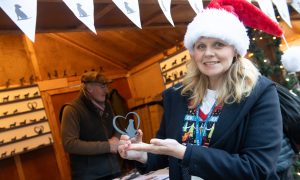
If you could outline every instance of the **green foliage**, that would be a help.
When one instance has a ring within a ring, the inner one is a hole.
[[[299,80],[296,73],[288,73],[283,67],[281,63],[281,57],[282,53],[279,47],[281,43],[281,38],[275,38],[272,36],[260,31],[252,29],[248,29],[248,33],[250,40],[249,54],[253,53],[250,59],[256,64],[262,75],[266,76],[284,86],[299,96],[300,96],[300,91]],[[300,175],[297,173],[300,173],[300,156],[298,153],[295,158],[295,161],[292,168],[292,172],[296,180],[300,180]],[[273,52],[272,57],[265,57],[265,50]]]

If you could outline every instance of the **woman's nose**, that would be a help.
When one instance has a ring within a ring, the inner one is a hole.
[[[205,50],[204,55],[207,56],[213,56],[215,53],[213,49],[214,48],[207,47]]]

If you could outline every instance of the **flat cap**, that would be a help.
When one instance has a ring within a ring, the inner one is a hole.
[[[99,83],[104,84],[112,82],[110,81],[112,80],[108,80],[104,75],[99,72],[95,71],[90,71],[88,72],[84,72],[86,73],[82,74],[81,79],[81,83]]]

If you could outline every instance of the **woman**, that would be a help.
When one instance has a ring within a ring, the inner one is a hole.
[[[170,179],[187,179],[199,177],[206,179],[278,179],[276,172],[276,162],[280,149],[282,134],[281,117],[278,96],[274,84],[266,78],[260,75],[255,66],[248,60],[242,57],[246,54],[249,44],[249,39],[244,26],[235,15],[222,9],[213,9],[210,5],[217,3],[223,5],[221,1],[211,1],[209,8],[198,14],[189,25],[186,33],[184,42],[191,55],[191,59],[186,76],[182,84],[168,89],[163,93],[164,101],[164,114],[156,138],[151,140],[149,144],[141,142],[142,134],[140,130],[135,138],[131,139],[127,136],[122,136],[118,150],[122,158],[140,161],[139,170],[145,172],[169,166]],[[228,7],[228,2],[234,5],[248,2],[240,0],[225,0]]]

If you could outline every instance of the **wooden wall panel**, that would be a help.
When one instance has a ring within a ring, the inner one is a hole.
[[[61,179],[56,161],[53,148],[52,146],[48,146],[48,147],[43,148],[30,152],[20,155],[21,163],[22,161],[22,166],[24,171],[25,179],[32,180],[59,180]]]
[[[146,97],[155,96],[163,91],[165,88],[164,89],[163,79],[160,72],[160,68],[158,63],[156,63],[132,75],[128,78],[131,84],[131,92],[133,92],[133,98],[142,97]]]
[[[29,81],[29,77],[34,74],[33,73],[31,62],[27,57],[23,42],[23,36],[21,35],[5,34],[0,34],[0,86],[5,86],[6,83],[9,78],[10,80],[10,84],[18,84],[21,82],[18,80],[24,77],[27,84]]]
[[[77,75],[81,75],[84,71],[88,71],[93,69],[96,70],[100,70],[102,66],[102,71],[121,71],[121,70],[110,64],[106,62],[99,60],[100,56],[98,56],[94,53],[86,50],[75,48],[79,45],[75,45],[70,42],[61,39],[61,38],[54,35],[50,36],[46,34],[36,34],[36,41],[34,44],[34,48],[36,52],[36,56],[39,61],[41,76],[42,74],[42,79],[46,80],[49,79],[48,73],[50,73],[52,78],[54,78],[55,71],[57,71],[60,78],[64,76],[64,71],[66,71],[67,77],[77,74]]]
[[[19,180],[19,178],[16,165],[14,161],[14,158],[13,157],[11,158],[4,159],[0,161],[0,170],[1,168],[0,179],[3,180]]]
[[[119,79],[114,79],[110,86],[111,91],[113,89],[117,89],[117,90],[122,97],[127,100],[131,98],[132,96],[132,94],[131,94],[127,78],[117,78]]]

